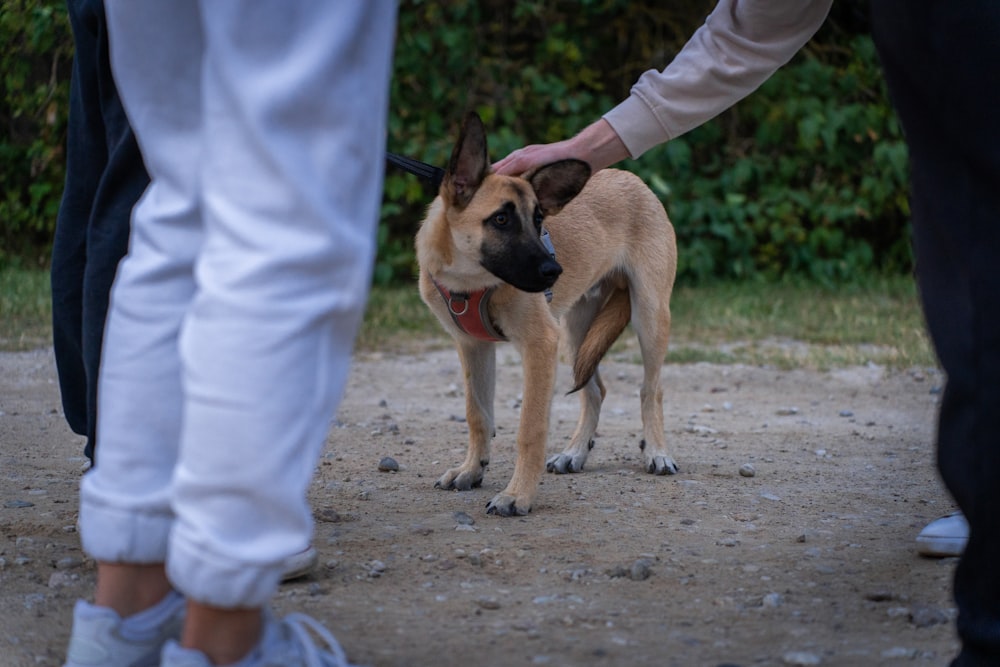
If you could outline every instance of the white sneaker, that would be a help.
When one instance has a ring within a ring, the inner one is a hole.
[[[293,613],[279,621],[266,611],[263,638],[250,654],[231,667],[352,667],[347,661],[345,653],[331,633],[318,622],[305,614]],[[175,641],[169,641],[163,648],[161,666],[166,667],[211,667],[211,663],[204,654],[196,650],[183,648]],[[315,643],[309,630],[319,638],[321,645]]]
[[[182,595],[172,591],[166,598],[151,609],[123,620],[115,611],[80,600],[75,604],[73,626],[66,659],[65,667],[154,667],[159,664],[162,647],[170,639],[180,638],[186,604]]]
[[[303,576],[311,572],[315,566],[318,560],[318,555],[316,550],[313,546],[309,546],[304,550],[286,558],[282,564],[283,568],[281,581],[286,582]]]
[[[969,539],[969,527],[967,521],[961,512],[957,512],[932,521],[917,535],[918,553],[925,556],[937,557],[961,556]]]

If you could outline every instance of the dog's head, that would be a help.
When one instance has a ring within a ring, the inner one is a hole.
[[[582,190],[591,173],[589,165],[581,160],[563,160],[540,167],[520,177],[498,175],[491,172],[484,126],[477,113],[469,113],[466,117],[440,190],[453,238],[461,240],[461,246],[478,253],[481,266],[500,279],[523,291],[540,292],[550,288],[562,272],[562,268],[545,247],[540,238],[544,218],[557,213]]]

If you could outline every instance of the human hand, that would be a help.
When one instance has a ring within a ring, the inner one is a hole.
[[[537,167],[564,159],[579,159],[587,162],[595,172],[630,156],[629,152],[617,134],[607,121],[601,119],[584,129],[581,133],[570,139],[547,144],[534,144],[518,149],[491,166],[496,173],[507,175],[519,175]]]
[[[538,144],[526,146],[516,150],[493,165],[494,172],[505,175],[519,175],[543,165],[570,158],[580,158],[572,152],[569,140],[546,144]]]

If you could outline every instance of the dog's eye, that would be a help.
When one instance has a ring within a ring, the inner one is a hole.
[[[544,215],[540,210],[536,210],[534,214],[533,220],[536,227],[541,227],[544,219]]]
[[[494,215],[493,221],[496,225],[501,226],[506,225],[508,221],[508,217],[506,213],[501,212]]]

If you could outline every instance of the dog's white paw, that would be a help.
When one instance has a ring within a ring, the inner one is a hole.
[[[679,469],[672,457],[665,453],[658,454],[653,452],[666,452],[666,447],[662,445],[651,447],[647,447],[647,441],[644,439],[640,441],[640,450],[644,453],[646,464],[646,472],[656,475],[672,475],[677,473]]]
[[[658,475],[671,475],[676,474],[680,469],[670,456],[652,456],[647,462],[646,471],[651,474]]]
[[[519,503],[515,496],[504,493],[499,493],[486,505],[487,514],[493,514],[504,517],[519,516],[526,516],[531,510],[531,505],[530,501],[523,501]]]
[[[435,488],[446,490],[450,490],[467,491],[481,486],[483,481],[484,473],[484,467],[479,467],[469,471],[462,468],[456,468],[448,470],[435,484]]]
[[[585,454],[580,454],[572,455],[564,452],[551,457],[546,461],[546,470],[551,473],[561,474],[582,472],[587,458]]]

